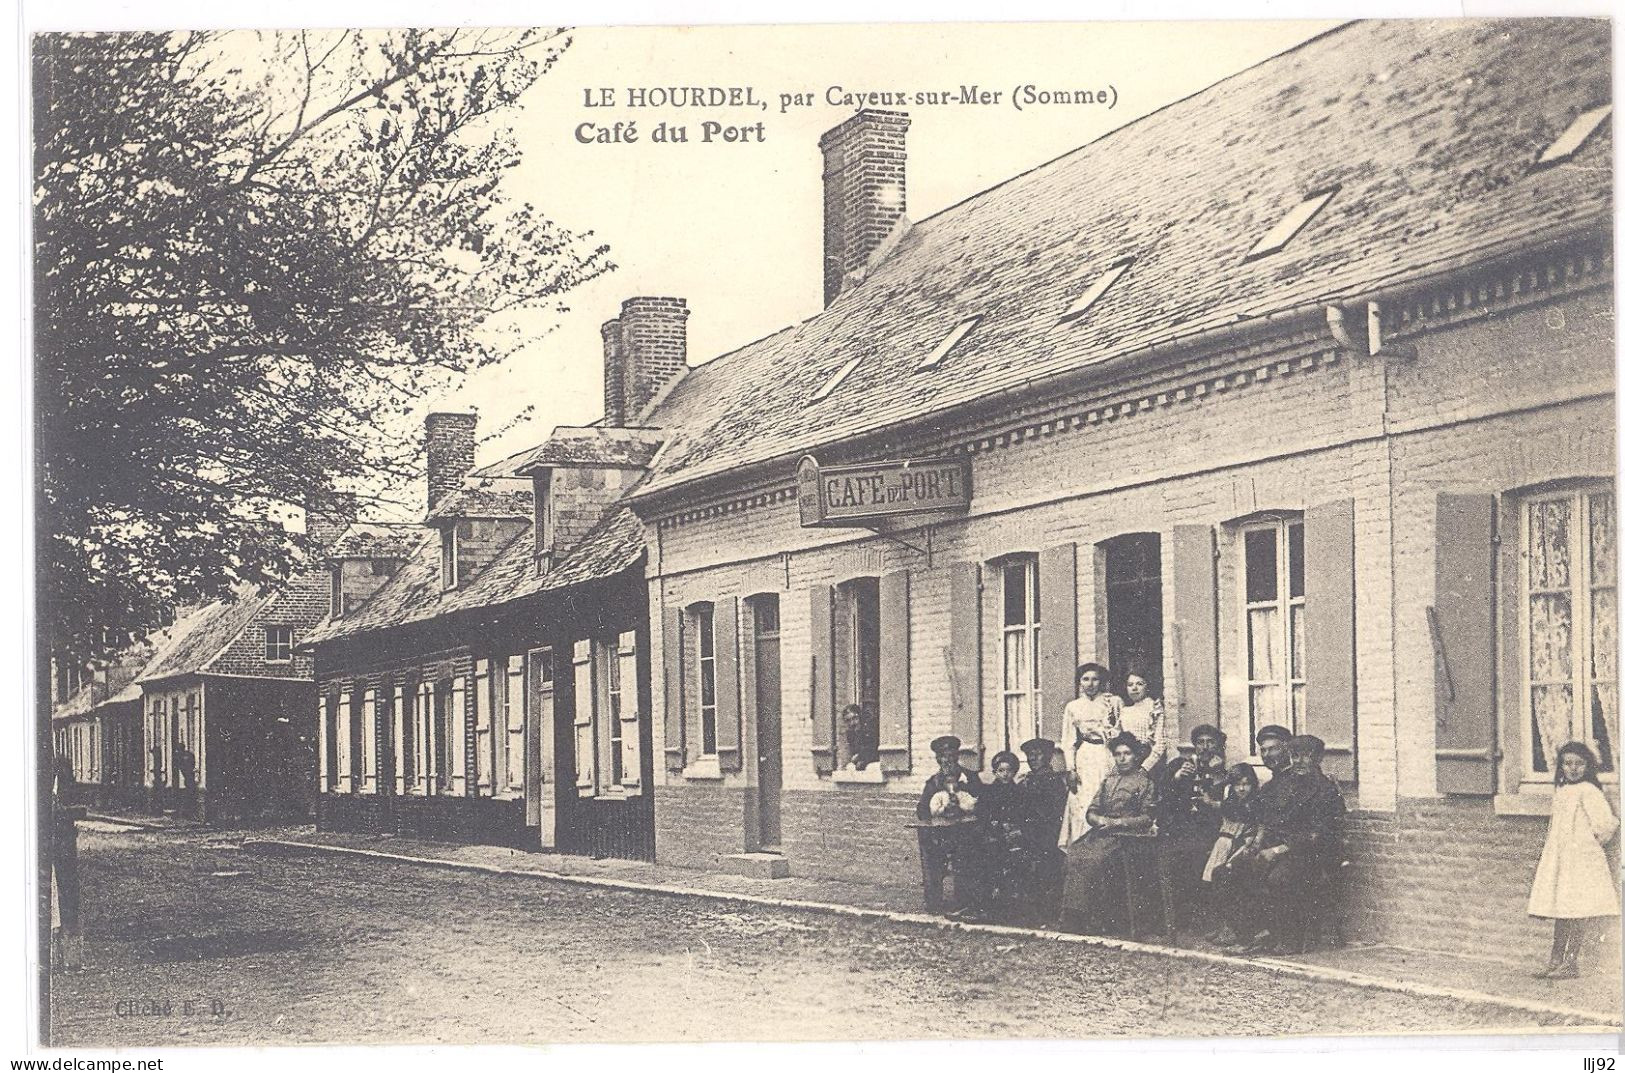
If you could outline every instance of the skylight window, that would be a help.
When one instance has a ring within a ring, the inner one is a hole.
[[[1069,306],[1060,319],[1060,323],[1070,323],[1079,319],[1104,295],[1131,266],[1133,262],[1133,258],[1125,258],[1112,265],[1099,277]]]
[[[1537,164],[1543,165],[1563,162],[1572,157],[1611,113],[1611,104],[1592,109],[1579,115],[1558,138],[1537,157]]]
[[[981,315],[977,314],[960,321],[932,352],[918,363],[916,371],[933,369],[939,365],[966,334],[970,332],[981,320]]]
[[[853,372],[861,360],[861,356],[854,356],[843,365],[815,392],[810,401],[819,402],[826,398]]]
[[[1336,186],[1312,194],[1281,218],[1248,252],[1246,259],[1253,259],[1269,255],[1282,249],[1318,214],[1337,192]]]

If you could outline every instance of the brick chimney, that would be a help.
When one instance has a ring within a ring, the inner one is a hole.
[[[311,502],[306,508],[305,529],[306,535],[317,549],[329,549],[357,518],[356,495],[352,493],[329,491]]]
[[[824,157],[824,305],[829,306],[846,287],[849,274],[865,267],[872,255],[902,219],[906,211],[906,133],[911,122],[907,112],[863,110],[824,134],[819,143]]]
[[[686,322],[689,312],[684,299],[665,297],[634,297],[623,301],[619,318],[604,323],[600,330],[604,344],[605,425],[623,426],[635,423],[640,413],[664,388],[686,371]]]
[[[466,476],[474,470],[477,423],[477,414],[470,412],[435,412],[428,415],[425,422],[426,466],[429,511],[446,495],[457,490]]]

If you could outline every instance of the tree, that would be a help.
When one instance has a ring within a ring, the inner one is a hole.
[[[309,549],[275,519],[290,506],[331,507],[330,488],[375,488],[411,477],[419,446],[400,421],[424,394],[469,368],[500,359],[516,343],[509,315],[520,309],[564,310],[560,296],[610,267],[606,251],[507,196],[500,180],[519,152],[499,121],[570,44],[562,32],[465,30],[396,32],[47,35],[34,39],[35,411],[40,629],[49,637],[83,639],[152,622],[167,608],[284,577]]]

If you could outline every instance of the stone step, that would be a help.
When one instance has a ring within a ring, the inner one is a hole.
[[[786,878],[789,874],[789,863],[787,858],[780,854],[761,852],[724,855],[722,859],[723,869],[728,872],[752,878],[769,879]]]

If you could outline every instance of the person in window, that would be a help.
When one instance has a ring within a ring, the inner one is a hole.
[[[1318,737],[1307,735],[1291,738],[1286,746],[1290,766],[1253,794],[1252,815],[1259,833],[1232,858],[1231,866],[1244,888],[1244,896],[1253,900],[1265,929],[1246,940],[1242,953],[1301,952],[1305,944],[1308,915],[1315,900],[1323,895],[1329,874],[1340,863],[1345,806],[1337,784],[1320,769],[1325,744]]]
[[[1063,925],[1071,930],[1103,931],[1120,905],[1125,886],[1125,868],[1135,866],[1128,861],[1123,836],[1152,834],[1157,806],[1157,786],[1140,767],[1145,755],[1144,745],[1131,734],[1120,733],[1107,744],[1115,769],[1104,777],[1088,809],[1089,833],[1069,847],[1063,899]],[[1141,891],[1148,890],[1152,884],[1140,881],[1134,885]]]
[[[1084,663],[1076,671],[1077,697],[1065,706],[1062,722],[1062,746],[1065,751],[1071,795],[1058,843],[1064,848],[1085,835],[1089,831],[1088,808],[1105,776],[1112,771],[1113,763],[1106,743],[1120,732],[1122,724],[1122,701],[1104,689],[1110,673],[1102,664]]]
[[[1028,888],[1026,896],[1028,916],[1035,922],[1054,924],[1059,908],[1059,898],[1066,871],[1066,855],[1058,845],[1060,831],[1068,805],[1069,790],[1066,775],[1054,767],[1055,744],[1046,738],[1034,738],[1020,745],[1029,769],[1017,784],[1025,817]]]
[[[847,745],[848,754],[847,769],[864,770],[878,758],[878,713],[873,713],[863,705],[853,703],[846,706],[841,713],[841,722]]]
[[[1229,769],[1220,808],[1221,825],[1204,865],[1201,878],[1208,896],[1207,900],[1217,911],[1220,924],[1208,938],[1221,946],[1235,943],[1240,934],[1248,932],[1249,900],[1239,897],[1230,867],[1231,860],[1253,837],[1256,830],[1252,812],[1253,796],[1259,787],[1257,775],[1251,764],[1239,763]]]
[[[1620,825],[1598,780],[1598,759],[1584,743],[1570,741],[1558,749],[1550,824],[1532,887],[1527,911],[1530,916],[1554,920],[1554,938],[1548,966],[1534,974],[1537,978],[1566,979],[1579,976],[1579,958],[1586,941],[1599,932],[1606,918],[1619,916],[1620,904],[1605,846],[1614,839]]]
[[[1141,669],[1131,669],[1124,678],[1124,696],[1120,717],[1122,730],[1132,734],[1142,742],[1148,751],[1143,766],[1154,781],[1160,779],[1169,753],[1169,743],[1166,733],[1166,720],[1164,707],[1161,700],[1150,695],[1149,677]]]

